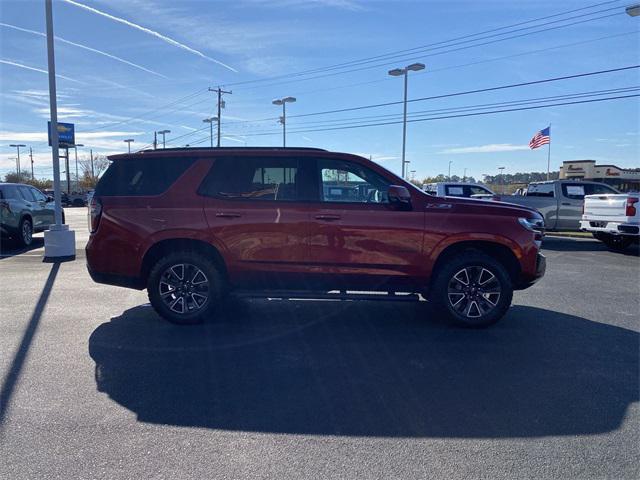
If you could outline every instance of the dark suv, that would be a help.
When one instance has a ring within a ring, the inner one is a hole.
[[[55,223],[53,199],[30,185],[7,183],[0,183],[0,232],[3,237],[10,237],[17,241],[21,246],[30,246],[33,240],[33,233],[40,232],[48,229],[50,224]]]
[[[430,196],[371,161],[358,156],[315,149],[289,148],[193,148],[147,151],[110,157],[111,165],[99,181],[90,204],[90,238],[86,248],[89,271],[94,281],[147,290],[151,303],[160,315],[176,323],[196,323],[210,316],[230,293],[285,298],[427,298],[447,317],[466,326],[488,325],[500,319],[510,306],[513,290],[529,287],[544,274],[545,260],[539,252],[544,221],[535,210],[497,202]]]

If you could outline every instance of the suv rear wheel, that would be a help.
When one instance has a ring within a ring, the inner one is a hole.
[[[447,261],[437,273],[430,292],[429,298],[438,312],[442,313],[452,322],[465,327],[484,327],[493,324],[502,318],[511,304],[513,293],[512,281],[505,267],[498,261],[492,257],[477,251],[467,251]]]
[[[183,251],[170,254],[160,259],[153,267],[149,275],[147,286],[148,297],[153,307],[162,317],[176,324],[194,324],[202,322],[213,314],[221,300],[223,278],[215,264],[209,259],[200,253],[189,251]]]

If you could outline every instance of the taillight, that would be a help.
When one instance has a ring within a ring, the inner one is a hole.
[[[101,203],[98,198],[94,196],[91,200],[89,206],[89,229],[90,233],[94,233],[97,230],[102,212],[102,207]]]
[[[635,204],[639,202],[640,200],[639,198],[632,197],[628,197],[626,203],[626,210],[625,215],[629,217],[635,216],[637,211],[636,210]]]

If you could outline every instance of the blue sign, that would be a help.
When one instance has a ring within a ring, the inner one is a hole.
[[[75,145],[75,135],[74,124],[68,123],[64,123],[58,122],[57,127],[58,133],[59,147],[64,148],[71,147]],[[48,125],[48,136],[49,146],[52,146],[51,131],[51,123],[49,120]]]

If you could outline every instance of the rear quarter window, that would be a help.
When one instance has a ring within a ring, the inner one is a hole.
[[[96,186],[95,195],[100,196],[147,196],[158,195],[164,192],[195,162],[195,158],[145,158],[143,159],[125,159],[112,162]]]

